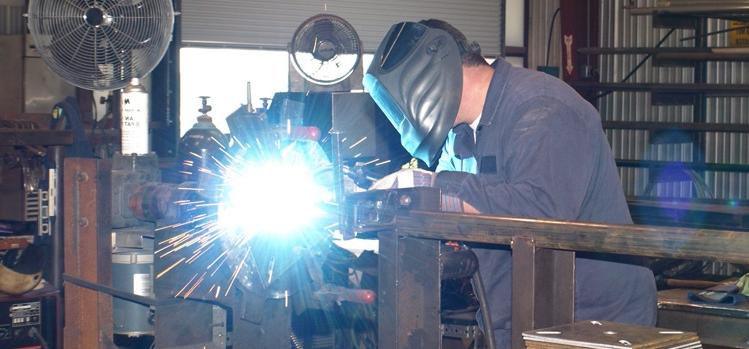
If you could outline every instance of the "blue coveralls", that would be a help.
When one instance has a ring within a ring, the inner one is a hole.
[[[596,109],[562,81],[545,74],[511,66],[503,60],[498,59],[476,134],[476,143],[469,158],[465,154],[460,158],[454,153],[457,130],[468,125],[459,125],[451,131],[438,164],[437,186],[467,202],[484,214],[619,224],[632,224],[616,167]],[[604,320],[653,326],[656,319],[656,288],[652,272],[645,267],[577,257],[576,261],[575,320]],[[508,249],[476,249],[488,296],[494,331],[499,348],[509,348],[511,319],[511,257]]]

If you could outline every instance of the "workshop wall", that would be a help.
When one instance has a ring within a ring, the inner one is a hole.
[[[706,162],[713,163],[749,164],[749,134],[725,133],[706,133]],[[716,98],[708,100],[707,109],[707,123],[732,123],[749,124],[749,96],[740,98]],[[707,182],[713,189],[713,195],[718,198],[731,199],[749,199],[749,174],[712,172],[708,172],[706,176]],[[749,62],[709,62],[707,68],[707,82],[718,84],[749,84]],[[731,46],[729,33],[709,37],[708,45],[714,47],[726,47]],[[729,21],[719,20],[709,21],[708,31],[713,32],[728,29]]]
[[[50,70],[33,47],[31,36],[26,34],[26,23],[22,15],[25,11],[24,0],[0,0],[0,63],[0,104],[0,118],[12,118],[22,113],[37,114],[49,113],[55,103],[70,95],[75,95],[75,87],[65,82]]]
[[[529,9],[528,44],[529,48],[528,55],[528,69],[535,69],[546,64],[547,47],[549,36],[549,31],[554,13],[559,6],[559,0],[538,0],[536,1],[529,1]],[[561,18],[558,17],[553,25],[553,30],[551,33],[551,43],[549,53],[549,66],[559,66],[561,72],[561,49],[562,47],[560,29],[561,31]]]
[[[352,24],[359,34],[365,52],[373,52],[391,25],[399,21],[429,18],[440,18],[448,21],[463,31],[470,38],[479,42],[487,56],[497,55],[499,51],[499,0],[466,0],[462,1],[440,0],[332,0],[328,1],[286,0],[264,0],[260,1],[226,0],[203,1],[199,0],[182,0],[183,42],[189,45],[214,44],[269,49],[285,49],[294,31],[306,18],[319,13],[328,13],[341,16]]]
[[[600,9],[601,13],[600,47],[653,47],[668,33],[669,29],[653,28],[651,16],[633,16],[623,7],[631,2],[627,0],[602,0]],[[647,92],[623,92],[617,91],[600,99],[599,106],[603,120],[615,121],[693,122],[693,106],[654,106],[651,102],[651,94]],[[651,144],[648,131],[634,130],[606,130],[616,159],[637,160],[680,161],[691,162],[694,150],[692,144]],[[749,134],[707,133],[706,163],[724,163],[749,164]],[[749,199],[749,174],[706,172],[706,179],[710,197],[717,199]],[[749,123],[749,98],[707,98],[707,122]],[[694,82],[694,69],[675,67],[654,67],[651,59],[627,82],[636,83],[681,83],[688,84]],[[646,55],[600,55],[600,82],[620,82]],[[749,78],[749,66],[745,63],[711,62],[707,69],[708,83],[746,83]],[[648,181],[648,170],[643,168],[622,168],[620,171],[626,195],[642,195]],[[705,197],[704,193],[694,193],[690,181],[657,184],[655,192],[659,197]],[[695,34],[694,30],[678,29],[664,41],[662,47],[690,47],[694,41],[682,40]],[[720,34],[709,37],[708,46],[727,46],[728,34]],[[722,20],[709,20],[708,32],[726,28],[729,22]],[[640,0],[635,4],[639,7],[655,5],[656,0]]]
[[[23,14],[23,1],[12,1],[4,0],[0,2],[0,76],[4,77],[0,81],[0,118],[8,114],[17,114],[22,112],[23,100],[23,95],[20,87],[23,81],[23,36],[24,30],[22,12]]]

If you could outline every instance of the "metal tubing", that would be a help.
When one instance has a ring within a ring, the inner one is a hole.
[[[346,222],[346,213],[343,203],[345,199],[345,189],[343,167],[343,160],[341,148],[342,143],[341,132],[337,130],[330,131],[332,148],[333,162],[333,170],[336,204],[338,205],[339,225],[339,230],[343,235],[344,239],[350,239],[354,237]]]
[[[558,251],[537,248],[533,237],[515,236],[512,240],[512,349],[518,349],[525,348],[522,337],[524,331],[572,323],[574,319],[574,252],[564,251]]]
[[[442,240],[484,243],[502,245],[510,245],[513,237],[520,235],[534,238],[536,248],[620,254],[626,255],[730,262],[740,264],[749,264],[749,233],[738,231],[641,226],[633,225],[611,225],[591,223],[461,214],[441,212],[411,211],[406,215],[397,215],[393,226],[403,236]]]
[[[63,256],[63,228],[64,206],[62,201],[64,188],[63,181],[63,147],[54,145],[51,149],[55,166],[56,180],[55,184],[57,192],[54,203],[49,203],[55,205],[56,214],[54,219],[54,223],[52,227],[52,242],[51,247],[52,257],[50,281],[54,288],[60,290],[62,286]]]
[[[153,298],[137,295],[129,292],[125,292],[108,286],[91,282],[69,275],[63,275],[64,281],[80,287],[103,293],[128,301],[148,306],[153,306],[175,304],[179,302],[177,299],[173,298],[162,301],[159,301]]]

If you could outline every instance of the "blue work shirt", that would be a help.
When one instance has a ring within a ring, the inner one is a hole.
[[[632,224],[616,166],[596,109],[562,81],[546,74],[511,66],[503,60],[498,60],[476,132],[476,142],[471,157],[455,155],[456,129],[451,130],[438,164],[436,185],[449,195],[455,195],[485,214],[495,215],[617,224]],[[642,266],[578,257],[576,261],[575,320],[603,320],[653,326],[656,319],[656,288],[652,271]],[[498,348],[509,348],[511,319],[511,252],[507,249],[477,249],[481,272],[484,279]]]

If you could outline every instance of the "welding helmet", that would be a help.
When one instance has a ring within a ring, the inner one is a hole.
[[[402,22],[392,26],[377,50],[363,82],[365,87],[390,121],[401,135],[401,143],[407,151],[430,166],[440,151],[455,121],[460,103],[462,90],[462,52],[457,43],[448,32],[419,23],[411,22]]]

